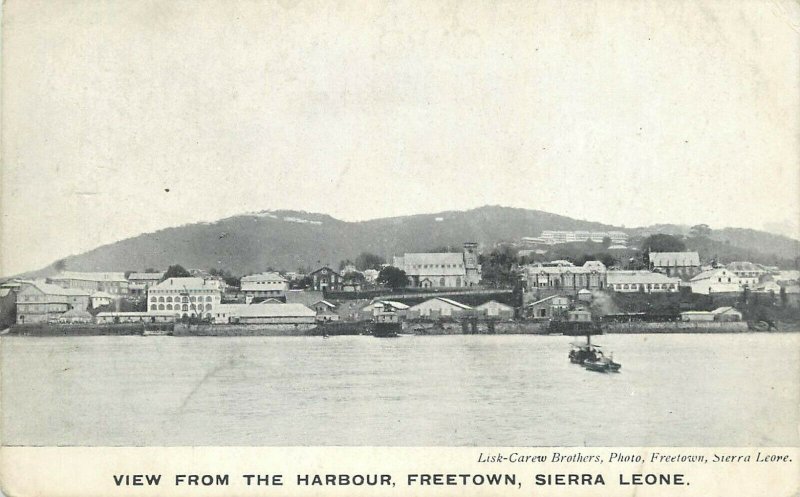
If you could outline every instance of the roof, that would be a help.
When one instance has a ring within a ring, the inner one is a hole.
[[[609,285],[614,284],[651,284],[674,283],[679,283],[681,279],[669,277],[661,273],[646,271],[609,271],[607,274],[607,282]]]
[[[467,305],[447,298],[441,297],[434,297],[436,298],[429,299],[416,305],[411,308],[412,309],[416,308],[424,304],[434,301],[440,301],[457,308],[465,310],[471,309],[471,307]]]
[[[197,277],[176,277],[174,278],[169,278],[150,288],[152,289],[169,290],[187,289],[185,290],[207,289],[218,290],[219,288],[217,280],[207,280]]]
[[[730,271],[728,269],[723,267],[724,268],[715,268],[710,270],[704,271],[691,278],[690,281],[699,281],[711,278],[713,278],[717,273]],[[731,273],[732,276],[735,277],[735,274]],[[736,282],[738,283],[738,279]]]
[[[723,314],[729,312],[741,313],[739,311],[734,308],[730,306],[723,306],[725,307],[720,307],[712,311],[711,312],[711,313],[716,315]]]
[[[475,309],[483,309],[491,307],[498,307],[504,309],[513,310],[513,307],[510,306],[496,301],[497,300],[491,300],[487,302],[486,302],[475,307]]]
[[[729,263],[726,267],[730,270],[736,272],[736,271],[751,272],[765,272],[764,269],[755,264],[751,262],[745,261],[737,261]]]
[[[568,297],[561,295],[552,295],[550,296],[531,303],[527,304],[527,306],[531,306],[543,303],[556,298],[559,297],[564,298],[568,298]]]
[[[679,313],[682,315],[710,315],[714,313],[710,311],[709,311],[686,311]]]
[[[339,273],[328,266],[323,266],[308,274],[311,275],[312,275],[317,273],[323,270],[327,270],[331,273],[335,273],[338,275]]]
[[[336,306],[336,305],[332,303],[325,300],[320,300],[311,305],[313,305],[322,304],[330,308],[335,308]]]
[[[241,280],[242,282],[267,281],[272,281],[285,282],[287,281],[283,276],[276,272],[263,272],[242,277]]]
[[[386,300],[373,300],[366,305],[362,307],[362,310],[366,311],[376,306],[376,304],[380,304],[384,306],[388,306],[393,308],[397,310],[406,310],[411,307],[401,302]]]
[[[163,278],[166,272],[156,272],[154,273],[142,272],[129,273],[128,280],[133,281],[139,280],[148,281],[159,280]]]
[[[135,311],[129,311],[127,312],[123,311],[121,312],[102,312],[98,313],[96,317],[100,318],[105,317],[140,317],[163,316],[173,316],[175,311],[151,311],[147,312]]]
[[[119,282],[127,282],[123,272],[82,272],[64,271],[55,276],[50,278],[52,280],[71,280],[94,281]]]
[[[665,267],[692,267],[700,265],[699,254],[696,252],[650,252],[649,257],[650,263],[656,266]]]
[[[102,298],[112,299],[116,298],[112,295],[106,292],[98,291],[99,292],[95,292],[90,296],[93,298]]]
[[[317,312],[301,304],[291,303],[293,304],[252,305],[242,304],[221,304],[217,306],[215,312],[220,313],[226,313],[232,316],[245,317],[315,317]]]
[[[67,296],[88,296],[92,294],[92,291],[70,288],[63,288],[57,285],[52,284],[39,281],[28,281],[27,284],[36,288],[43,293],[48,295]]]
[[[396,257],[394,261],[396,266],[404,270],[407,275],[412,275],[423,276],[421,275],[461,276],[465,275],[465,271],[464,257],[462,253],[407,253],[402,256]]]

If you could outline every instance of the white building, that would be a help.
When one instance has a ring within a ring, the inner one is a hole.
[[[248,304],[253,298],[260,297],[285,297],[288,286],[288,280],[276,272],[263,272],[257,274],[249,275],[241,278],[241,291],[246,295]]]
[[[740,292],[742,289],[739,279],[734,273],[726,268],[717,268],[711,270],[705,271],[693,277],[687,284],[691,287],[693,293],[703,294],[707,295],[717,293],[723,293]]]
[[[681,280],[678,278],[671,278],[661,273],[657,273],[648,271],[609,271],[606,273],[608,289],[618,292],[629,293],[643,292],[647,293],[678,292],[680,287]]]
[[[510,319],[514,317],[514,308],[508,305],[493,300],[489,301],[477,306],[474,309],[484,316],[502,319]]]
[[[149,312],[168,313],[181,318],[185,317],[212,318],[216,307],[221,303],[221,292],[218,281],[194,277],[182,277],[180,278],[169,278],[158,284],[148,289],[148,308]]]
[[[732,272],[739,278],[740,285],[752,288],[756,287],[760,283],[760,278],[767,273],[764,269],[751,262],[744,261],[730,262],[725,268]]]
[[[93,309],[104,306],[109,305],[116,300],[114,296],[106,292],[102,292],[98,291],[91,295],[91,306]]]
[[[393,266],[403,270],[409,278],[409,285],[413,287],[429,288],[434,287],[465,287],[479,285],[481,277],[481,269],[477,257],[477,244],[468,242],[464,246],[464,251],[460,253],[406,253],[402,256],[394,256]]]

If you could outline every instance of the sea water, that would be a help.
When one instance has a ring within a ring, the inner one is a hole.
[[[1,337],[3,443],[10,445],[281,445],[496,446],[797,446],[800,415],[800,333],[609,335],[595,338],[623,367],[619,374],[591,372],[568,361],[570,336],[494,335],[407,336],[382,339],[367,336],[303,337]]]

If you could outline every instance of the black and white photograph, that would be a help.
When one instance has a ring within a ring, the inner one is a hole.
[[[329,1],[7,0],[2,7],[2,167],[0,179],[0,436],[0,484],[10,497],[14,448],[282,447],[471,449],[476,463],[515,462],[494,447],[580,448],[701,448],[713,452],[700,466],[744,462],[739,452],[714,452],[718,447],[759,449],[757,459],[800,479],[800,5],[794,1]],[[561,484],[527,471],[512,481],[517,496]],[[394,495],[425,495],[422,476],[391,475]],[[606,450],[594,463],[641,462]],[[459,495],[486,493],[473,477]],[[776,496],[797,486],[775,475]],[[719,495],[695,483],[697,495]],[[322,487],[303,491],[326,496]]]

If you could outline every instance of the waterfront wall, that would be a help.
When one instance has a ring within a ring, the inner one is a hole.
[[[190,324],[175,323],[174,336],[302,336],[313,334],[317,325],[301,324],[294,325],[289,324]]]
[[[78,324],[57,324],[40,323],[34,324],[13,325],[8,333],[11,335],[30,336],[87,336],[110,335],[116,336],[137,335],[142,335],[144,330],[144,325],[141,323],[136,323],[114,324],[115,325],[86,323]]]
[[[630,323],[612,323],[602,326],[605,333],[629,334],[654,333],[725,333],[748,332],[749,328],[746,322],[634,322]]]

